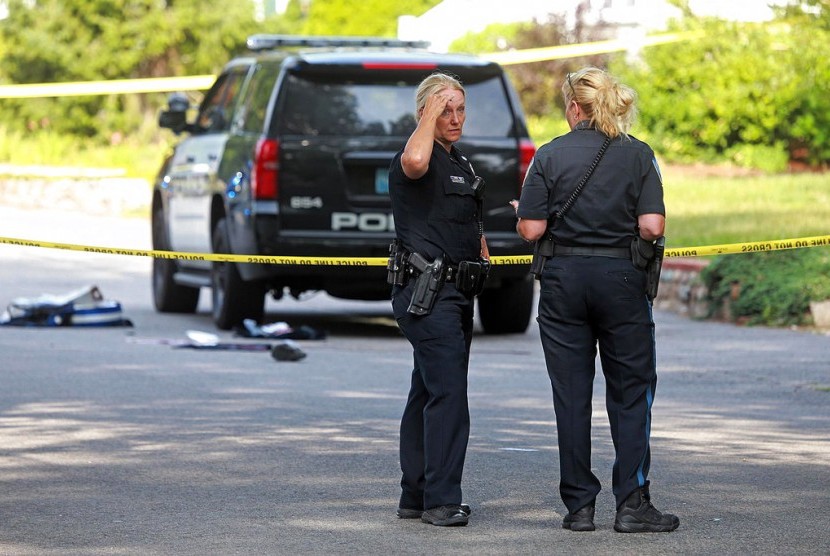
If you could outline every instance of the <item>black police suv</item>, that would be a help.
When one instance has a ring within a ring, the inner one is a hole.
[[[227,330],[247,319],[262,320],[266,293],[279,300],[286,291],[296,297],[305,291],[324,291],[334,297],[361,300],[387,299],[390,295],[385,266],[349,265],[280,265],[256,263],[257,256],[342,257],[386,257],[395,232],[386,177],[391,160],[414,129],[414,92],[419,81],[438,69],[457,75],[467,90],[467,118],[460,146],[486,184],[484,224],[491,255],[528,255],[531,249],[515,233],[515,215],[508,202],[519,196],[523,176],[535,152],[516,93],[500,65],[471,56],[430,53],[422,43],[377,39],[254,35],[247,40],[251,54],[229,62],[205,96],[193,120],[188,120],[188,99],[174,93],[159,118],[160,126],[185,135],[162,165],[154,186],[152,204],[152,237],[154,249],[194,253],[224,253],[250,256],[250,263],[154,258],[152,288],[157,311],[187,313],[196,311],[201,287],[211,287],[215,325]],[[520,333],[526,331],[532,312],[534,283],[526,265],[495,264],[477,306],[482,328],[486,333]]]

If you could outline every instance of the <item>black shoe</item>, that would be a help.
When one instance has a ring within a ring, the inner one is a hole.
[[[296,343],[290,340],[285,340],[274,345],[271,351],[271,354],[274,359],[280,361],[298,361],[306,357],[306,353],[302,351]]]
[[[574,513],[567,514],[563,520],[562,527],[573,531],[595,531],[595,525],[593,520],[595,512],[595,507],[593,502],[588,504]]]
[[[461,505],[446,505],[429,509],[424,511],[421,516],[421,521],[427,523],[438,526],[467,526],[469,514],[463,511]]]
[[[672,514],[662,513],[655,508],[651,503],[647,487],[636,490],[629,496],[617,512],[614,527],[615,531],[626,533],[657,532],[670,532],[678,528],[680,522],[678,517]]]
[[[423,513],[423,510],[405,508],[399,507],[396,512],[397,516],[402,519],[416,519],[421,517]],[[468,516],[472,513],[471,507],[467,504],[460,504],[460,510]]]
[[[396,512],[397,517],[401,519],[419,519],[423,513],[423,510],[405,508],[399,507]]]

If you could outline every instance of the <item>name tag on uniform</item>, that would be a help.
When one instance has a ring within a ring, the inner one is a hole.
[[[464,184],[466,179],[462,176],[450,176],[450,178],[453,183]]]

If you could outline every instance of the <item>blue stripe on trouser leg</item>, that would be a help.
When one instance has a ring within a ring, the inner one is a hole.
[[[647,456],[650,452],[650,435],[651,413],[651,408],[653,403],[654,395],[652,390],[650,387],[647,392],[647,402],[648,412],[646,420],[645,434],[646,440],[646,448],[643,455],[643,458],[637,471],[637,477],[639,486],[641,487],[645,486],[645,481],[646,481],[644,468],[647,461]]]
[[[646,442],[646,449],[643,454],[643,458],[637,472],[638,483],[641,488],[646,485],[646,473],[644,469],[648,462],[648,457],[650,453],[650,435],[651,413],[654,397],[654,386],[652,385],[647,392],[647,415],[645,432]],[[652,359],[655,364],[655,376],[656,374],[656,340],[654,327],[652,329],[652,343],[653,347],[652,354]],[[649,319],[653,324],[653,306],[651,302],[647,303],[648,309]]]

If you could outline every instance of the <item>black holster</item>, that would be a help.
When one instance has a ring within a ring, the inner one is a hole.
[[[546,233],[543,237],[536,241],[530,268],[530,272],[536,280],[540,280],[541,278],[544,267],[548,259],[553,256],[554,244],[552,234]]]
[[[653,242],[649,242],[639,237],[635,237],[631,244],[631,252],[632,262],[635,267],[646,272],[646,295],[651,302],[657,295],[665,247],[665,237],[662,236]]]
[[[439,292],[444,283],[445,276],[444,271],[443,255],[438,257],[432,263],[428,263],[419,253],[410,253],[408,263],[420,273],[415,280],[412,296],[408,309],[409,313],[420,316],[426,315],[430,313]]]

